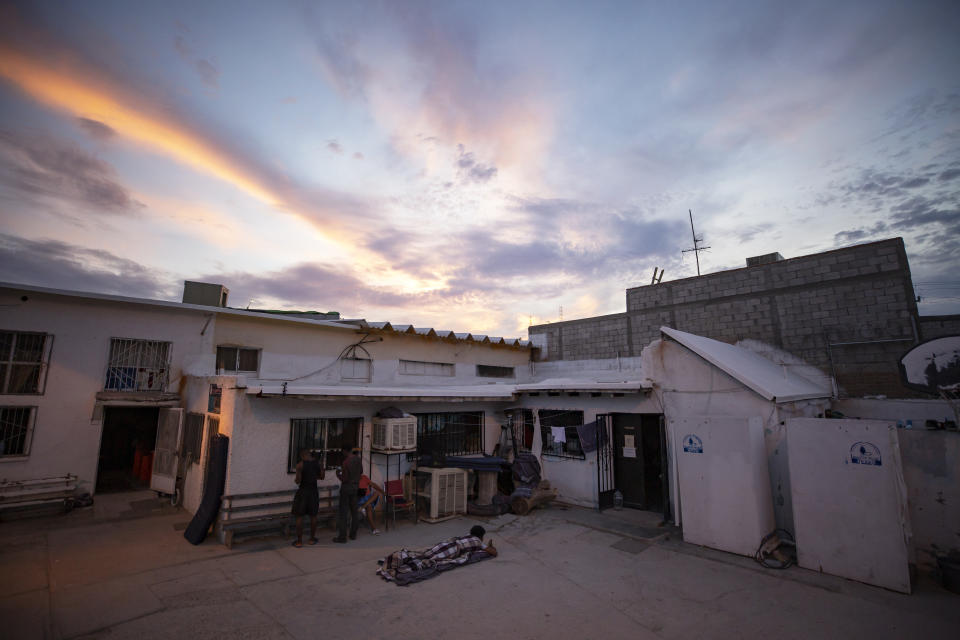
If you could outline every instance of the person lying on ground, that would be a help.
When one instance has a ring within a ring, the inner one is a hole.
[[[299,485],[293,501],[292,513],[296,518],[296,539],[292,546],[302,548],[303,517],[307,515],[310,519],[310,535],[309,544],[314,545],[318,542],[316,535],[319,506],[319,493],[317,483],[318,479],[323,479],[325,474],[320,462],[309,449],[301,449],[300,454],[300,461],[297,463],[295,481]]]
[[[491,540],[484,544],[483,539],[486,532],[480,525],[473,527],[468,535],[455,537],[443,541],[423,551],[413,551],[402,549],[392,553],[379,562],[381,566],[376,573],[386,580],[395,582],[401,586],[432,577],[443,571],[498,556],[498,552]]]
[[[371,481],[368,476],[362,475],[359,482],[359,490],[362,494],[358,501],[358,511],[361,519],[365,519],[369,526],[373,535],[379,535],[380,531],[377,527],[376,515],[377,511],[383,512],[386,502],[385,493],[381,487]]]

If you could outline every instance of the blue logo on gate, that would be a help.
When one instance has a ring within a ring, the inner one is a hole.
[[[703,447],[701,439],[696,434],[689,434],[683,437],[683,451],[689,453],[694,453],[703,454]]]
[[[850,449],[850,459],[852,463],[857,464],[873,466],[882,466],[881,455],[879,449],[876,445],[868,442],[855,442]]]

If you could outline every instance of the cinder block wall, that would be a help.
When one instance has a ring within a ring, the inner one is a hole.
[[[926,341],[945,336],[960,335],[960,315],[940,315],[938,316],[932,316],[920,317],[920,333],[922,340]]]
[[[626,313],[529,327],[529,335],[545,334],[537,340],[546,345],[539,357],[544,360],[635,356],[658,335],[662,325],[729,342],[750,338],[778,346],[836,376],[846,395],[883,394],[901,397],[914,395],[900,385],[896,360],[916,342],[918,320],[909,267],[901,237],[772,263],[628,289],[626,293]]]

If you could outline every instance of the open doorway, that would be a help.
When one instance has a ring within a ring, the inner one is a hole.
[[[97,473],[96,493],[118,492],[149,488],[150,482],[149,471],[144,472],[144,467],[149,465],[149,457],[155,448],[159,411],[158,407],[105,407]]]
[[[667,490],[665,435],[663,420],[661,414],[612,414],[613,440],[613,462],[615,485],[623,496],[625,506],[649,511],[662,512],[665,518],[669,515],[665,507],[668,503]]]

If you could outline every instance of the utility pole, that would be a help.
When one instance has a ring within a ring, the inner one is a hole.
[[[708,246],[700,248],[699,243],[703,242],[703,238],[702,236],[698,238],[695,232],[692,216],[692,210],[688,210],[692,235],[694,246],[690,249],[682,250],[682,253],[693,252],[696,259],[697,275],[700,276],[699,257],[699,252],[712,248]]]

